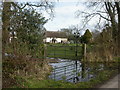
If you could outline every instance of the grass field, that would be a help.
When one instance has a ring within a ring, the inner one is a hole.
[[[77,48],[75,44],[48,44],[47,47],[47,57],[59,58],[70,59],[80,59],[82,54],[82,48],[81,44],[78,44]],[[76,55],[77,52],[77,57]]]

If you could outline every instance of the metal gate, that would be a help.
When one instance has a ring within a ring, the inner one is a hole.
[[[74,83],[82,81],[86,81],[90,79],[91,77],[91,75],[89,73],[89,68],[85,67],[85,65],[80,63],[80,61],[72,61],[68,62],[66,65],[58,66],[54,66],[53,69],[52,74],[48,77],[55,80],[63,80],[69,82],[74,82]]]
[[[80,60],[82,56],[81,53],[82,55],[81,50],[82,52],[82,46],[78,45],[79,46],[64,44],[48,44],[47,46],[47,50],[46,55],[47,57],[56,58],[69,59],[73,60],[71,59],[76,60]]]

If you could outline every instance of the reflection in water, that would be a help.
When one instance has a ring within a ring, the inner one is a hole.
[[[77,74],[78,74],[77,65],[77,61],[75,61],[76,73],[75,77],[73,78],[73,82],[76,83],[79,81],[79,78]]]
[[[49,77],[50,79],[59,80],[66,80],[64,81],[74,83],[88,81],[92,78],[95,78],[97,76],[98,72],[102,72],[101,71],[106,69],[107,70],[113,70],[118,69],[118,64],[117,67],[115,63],[110,63],[112,64],[108,63],[94,63],[96,62],[92,63],[87,63],[87,64],[82,62],[82,63],[79,61],[74,61],[63,59],[65,60],[62,60],[58,63],[51,63],[49,64],[53,67],[53,71],[52,71],[50,76]]]
[[[81,77],[84,78],[85,74],[84,76],[85,72],[85,63],[83,63],[81,64],[82,70],[81,74],[82,72]]]
[[[95,76],[93,74],[89,74],[90,68],[88,67],[86,67],[85,63],[81,63],[80,61],[73,61],[67,60],[69,61],[62,60],[65,62],[60,61],[62,62],[56,63],[50,63],[51,66],[52,64],[53,70],[50,76],[48,77],[55,80],[66,80],[67,82],[71,82],[75,83],[84,81],[88,81],[89,80],[93,77]]]

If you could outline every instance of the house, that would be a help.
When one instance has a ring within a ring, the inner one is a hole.
[[[55,31],[46,31],[44,35],[44,40],[42,40],[46,43],[67,43],[68,41],[68,40],[67,36],[65,32]]]

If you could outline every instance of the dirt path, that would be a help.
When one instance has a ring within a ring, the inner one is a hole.
[[[103,85],[100,86],[100,88],[120,88],[120,84],[118,83],[120,80],[120,74],[111,79]]]

